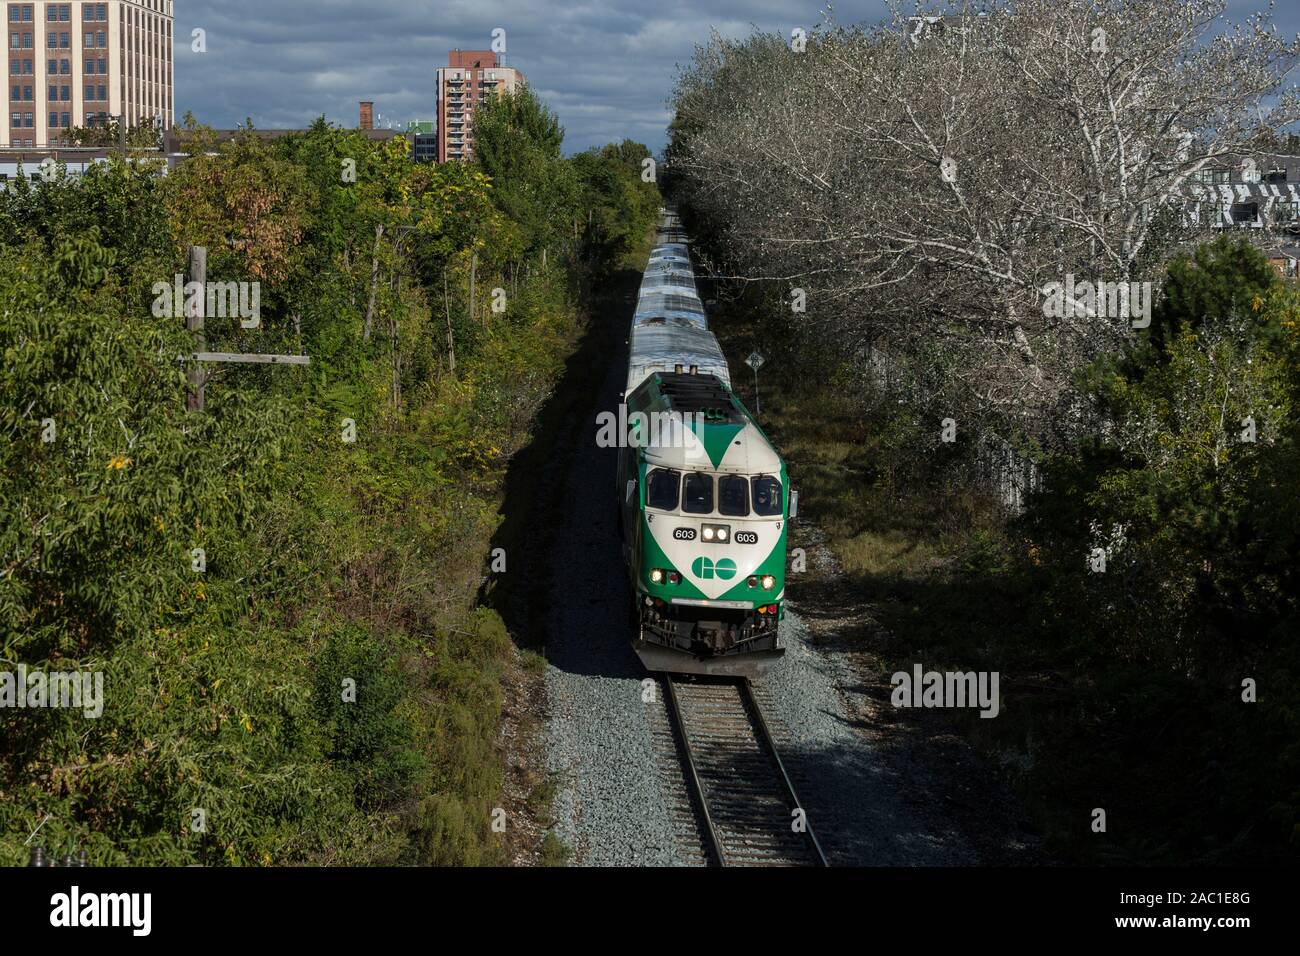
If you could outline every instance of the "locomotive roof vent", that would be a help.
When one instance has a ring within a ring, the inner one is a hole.
[[[662,373],[656,377],[659,391],[669,404],[670,408],[679,412],[704,414],[707,420],[713,422],[739,422],[744,421],[729,392],[715,375],[696,374]]]

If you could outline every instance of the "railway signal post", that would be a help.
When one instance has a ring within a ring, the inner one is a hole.
[[[746,364],[752,368],[754,373],[755,387],[755,415],[761,414],[761,404],[759,396],[758,383],[758,371],[765,362],[765,358],[757,351],[753,351],[746,360]]]

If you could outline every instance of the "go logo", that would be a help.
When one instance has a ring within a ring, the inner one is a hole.
[[[699,557],[693,562],[692,569],[694,575],[698,578],[704,580],[716,578],[726,581],[736,577],[737,567],[734,561],[727,559],[720,559],[716,563],[707,557]]]

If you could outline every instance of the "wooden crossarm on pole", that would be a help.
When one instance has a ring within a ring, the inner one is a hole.
[[[196,350],[188,358],[196,364],[188,371],[187,408],[191,411],[200,412],[204,410],[206,374],[197,363],[236,363],[304,366],[310,364],[310,357],[305,355],[284,355],[252,353],[205,352],[205,296],[199,295],[194,303],[186,305],[186,323]],[[207,263],[207,251],[205,247],[191,246],[189,250],[188,281],[206,285]]]
[[[232,353],[200,352],[191,356],[194,360],[202,362],[275,364],[309,365],[311,357],[304,355],[287,355],[248,353]]]

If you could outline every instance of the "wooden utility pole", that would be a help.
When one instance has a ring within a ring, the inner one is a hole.
[[[471,257],[470,283],[469,298],[469,310],[471,323],[476,320],[476,280],[477,258],[477,251],[473,250]]]
[[[196,355],[205,352],[205,319],[206,295],[200,295],[186,305],[186,325],[191,335]],[[187,410],[201,412],[204,408],[206,374],[198,362],[194,362],[188,373]],[[188,252],[189,261],[187,282],[199,282],[206,290],[206,268],[207,262],[206,247],[190,246]]]
[[[447,344],[449,360],[449,372],[455,376],[456,363],[453,328],[450,310],[446,264],[444,264],[443,274],[444,284],[444,298],[447,333]]]
[[[192,364],[187,374],[187,410],[203,412],[207,375],[201,367],[202,363],[268,364],[283,365],[309,365],[309,356],[250,353],[213,353],[205,351],[206,345],[205,336],[207,249],[200,246],[190,246],[188,250],[188,276],[184,287],[189,288],[189,283],[199,283],[199,295],[186,296],[185,313],[186,326],[191,335],[195,351],[189,358]],[[300,333],[297,315],[294,323]]]
[[[380,246],[385,226],[381,223],[376,225],[372,263],[369,298],[363,329],[363,342],[368,342],[371,337],[376,304],[377,287],[380,265],[379,258]]]

